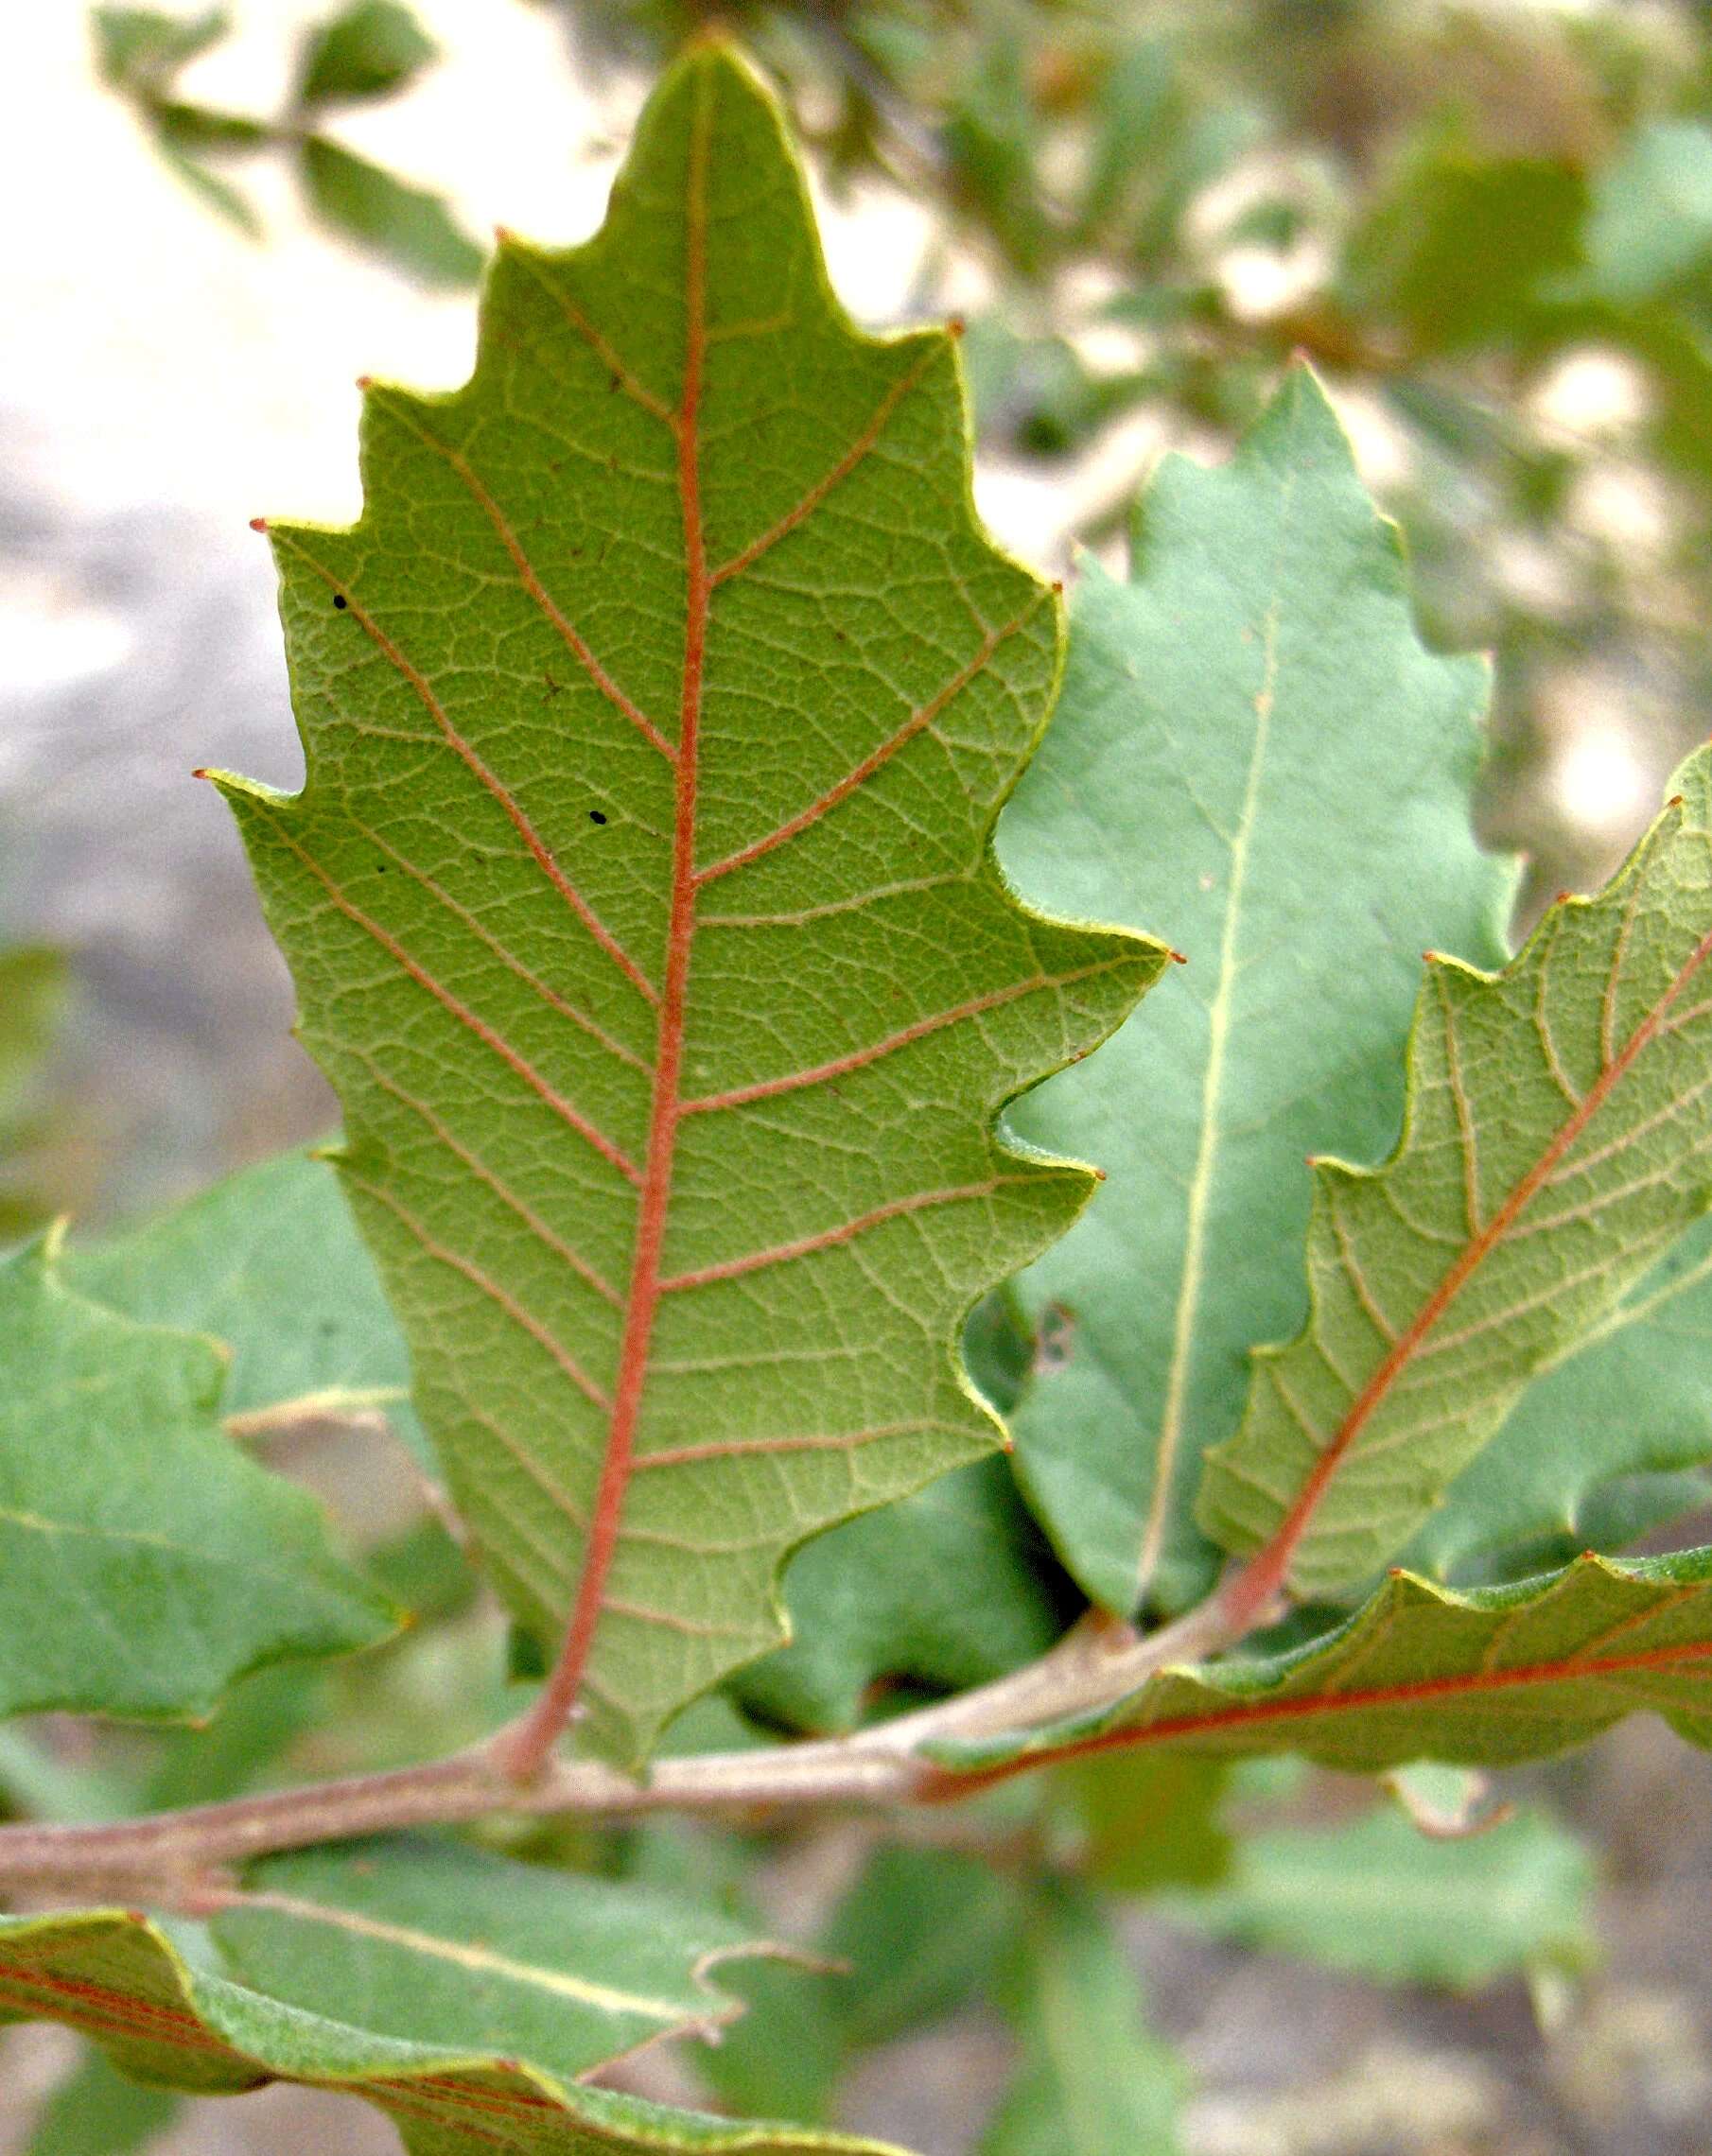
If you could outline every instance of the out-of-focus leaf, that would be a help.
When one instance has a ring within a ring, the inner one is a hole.
[[[1341,1827],[1272,1830],[1240,1839],[1230,1878],[1204,1895],[1170,1896],[1159,1908],[1179,1921],[1247,1945],[1298,1956],[1379,1981],[1430,1983],[1464,1989],[1543,1969],[1579,1971],[1592,1959],[1594,1867],[1584,1847],[1544,1814],[1529,1810],[1477,1835],[1430,1839],[1398,1810],[1384,1805]]]
[[[88,2051],[46,2099],[24,2150],[24,2156],[131,2156],[170,2127],[181,2107],[181,2098],[167,2091],[148,2088],[121,2074],[101,2052]]]
[[[1369,1575],[1409,1539],[1455,1476],[1500,1429],[1538,1369],[1574,1350],[1712,1202],[1712,1089],[1705,1081],[1712,1013],[1703,980],[1712,952],[1712,750],[1699,751],[1678,772],[1673,798],[1621,873],[1597,899],[1564,898],[1550,908],[1522,955],[1494,976],[1431,953],[1409,1046],[1409,1104],[1397,1151],[1377,1170],[1319,1162],[1307,1251],[1311,1314],[1295,1341],[1258,1352],[1241,1430],[1208,1454],[1197,1518],[1228,1549],[1245,1553],[1278,1536],[1289,1585],[1302,1600],[1334,1594]]]
[[[115,90],[158,91],[166,80],[190,61],[218,43],[230,30],[230,19],[224,9],[213,8],[194,16],[177,17],[156,9],[101,6],[92,10],[91,21],[96,41],[97,66],[103,80]]]
[[[221,176],[210,170],[201,159],[187,155],[166,137],[158,137],[156,146],[165,164],[208,208],[247,237],[258,240],[263,235],[262,220],[248,199]]]
[[[1145,2027],[1140,1989],[1127,1958],[1091,1894],[1067,1880],[1038,1886],[1014,1974],[1012,2009],[1024,2052],[1016,2077],[980,2144],[980,2156],[1176,2156],[1180,2146],[1176,2120],[1185,2075],[1175,2054]]]
[[[1553,1575],[1461,1593],[1395,1571],[1362,1608],[1334,1630],[1286,1651],[1162,1672],[1115,1707],[1009,1737],[936,1744],[934,1755],[960,1768],[1002,1767],[1072,1746],[1092,1749],[1156,1744],[1227,1758],[1292,1751],[1327,1766],[1370,1773],[1426,1758],[1453,1765],[1497,1765],[1547,1757],[1587,1741],[1633,1712],[1654,1711],[1688,1742],[1712,1749],[1712,1548],[1651,1559],[1581,1558]]]
[[[1658,120],[1639,126],[1618,156],[1594,176],[1591,210],[1584,234],[1585,287],[1599,297],[1627,306],[1656,297],[1702,270],[1712,257],[1712,128],[1698,120]]]
[[[1107,1608],[1182,1607],[1207,1587],[1215,1558],[1190,1516],[1204,1447],[1237,1425],[1252,1346],[1299,1319],[1305,1301],[1299,1259],[1312,1189],[1301,1156],[1313,1147],[1381,1148],[1393,1139],[1404,1098],[1401,1059],[1424,943],[1495,961],[1509,871],[1476,849],[1468,812],[1486,677],[1479,662],[1429,655],[1413,630],[1396,532],[1377,519],[1336,416],[1311,373],[1295,370],[1229,467],[1208,471],[1177,457],[1163,462],[1140,505],[1130,583],[1084,566],[1061,704],[999,826],[1000,855],[1022,891],[1083,917],[1144,923],[1177,942],[1189,960],[1102,1052],[1015,1105],[1013,1126],[1036,1144],[1084,1148],[1107,1172],[1082,1220],[1016,1284],[1020,1302],[1057,1337],[1014,1415],[1019,1474],[1074,1574]]]
[[[973,71],[959,84],[956,101],[942,126],[942,141],[957,193],[977,211],[1016,269],[1032,276],[1045,265],[1048,236],[1039,173],[1039,130],[1029,89],[1024,41],[1002,36],[985,43]]]
[[[889,2042],[958,2009],[988,1981],[1016,1928],[1022,1907],[1018,1884],[972,1854],[893,1844],[876,1852],[831,1918],[818,1945],[831,1962],[848,1964],[848,1972],[829,1978],[830,2001],[847,2045],[859,2048]]]
[[[250,1790],[302,1735],[326,1719],[327,1689],[323,1672],[295,1666],[259,1671],[233,1689],[206,1728],[164,1733],[136,1809],[156,1811],[227,1800]]]
[[[333,1416],[383,1414],[426,1464],[428,1450],[409,1400],[410,1372],[407,1348],[331,1166],[308,1154],[292,1152],[235,1174],[157,1218],[62,1254],[62,1278],[79,1293],[141,1322],[208,1333],[233,1351],[224,1398],[225,1412],[256,1426],[304,1411]]]
[[[393,0],[358,0],[305,33],[298,78],[297,101],[304,107],[383,96],[400,88],[437,56],[437,48],[409,8]]]
[[[1137,1748],[1074,1760],[1056,1771],[1057,1780],[1074,1806],[1086,1835],[1080,1868],[1101,1886],[1127,1893],[1149,1894],[1173,1886],[1203,1888],[1217,1882],[1230,1868],[1232,1840],[1220,1817],[1231,1770],[1223,1761]]]
[[[703,2079],[723,2103],[742,2115],[776,2118],[812,2127],[827,2121],[847,2055],[845,2038],[829,1995],[835,1979],[830,1972],[757,1959],[722,1973],[721,1990],[744,2001],[745,2013],[722,2032],[720,2043],[700,2047],[693,2061]]]
[[[257,1467],[227,1437],[218,1420],[223,1360],[210,1340],[133,1323],[70,1292],[55,1279],[47,1245],[37,1243],[0,1263],[0,1713],[63,1711],[178,1719],[208,1713],[236,1677],[274,1660],[339,1656],[375,1643],[394,1628],[391,1610],[333,1552],[320,1510],[307,1494]]]
[[[235,149],[253,149],[266,145],[271,138],[271,130],[264,123],[248,116],[178,101],[169,101],[157,107],[152,117],[164,142],[186,155]]]
[[[393,2120],[416,2156],[900,2156],[875,2144],[795,2129],[735,2125],[591,2088],[462,2039],[446,2046],[338,2022],[318,1994],[318,2011],[295,2008],[189,1965],[159,1929],[134,1913],[94,1911],[0,1919],[0,2021],[52,2020],[81,2029],[127,2071],[147,2081],[192,2095],[234,2095],[277,2079],[364,2098]],[[583,1942],[560,1931],[540,1973],[559,1973],[567,1985],[561,2008],[583,1990],[603,1993],[615,1942],[611,1936]],[[481,2020],[486,1991],[480,1970],[464,1971],[461,2006],[446,2018],[463,2028]],[[552,2043],[574,2056],[585,2048],[571,2033],[608,2009],[598,2005],[565,2012]],[[370,1995],[357,2003],[381,2024],[409,2018],[409,2008],[391,1996]],[[513,1973],[489,1970],[495,1996],[509,1995]],[[503,1942],[475,1941],[468,1948],[476,1956],[503,1954]],[[568,1883],[533,1873],[544,1901]],[[397,1943],[372,1939],[376,1966]],[[615,2028],[631,2026],[629,2008],[608,2015]]]
[[[838,1527],[799,1553],[787,1571],[784,1591],[795,1636],[794,1643],[738,1675],[732,1688],[743,1706],[765,1721],[799,1730],[834,1732],[855,1727],[871,1686],[890,1679],[952,1692],[994,1678],[1044,1652],[1064,1629],[1074,1596],[1016,1490],[1007,1460],[971,1462],[898,1504]]]
[[[1453,1481],[1440,1506],[1408,1545],[1401,1560],[1407,1569],[1442,1578],[1457,1576],[1472,1564],[1542,1567],[1564,1562],[1581,1549],[1618,1547],[1712,1496],[1712,1265],[1711,1220],[1699,1225],[1612,1312],[1589,1340],[1536,1376],[1492,1443]]]
[[[0,1243],[21,1234],[39,1222],[43,1207],[31,1185],[30,1147],[39,1135],[38,1112],[43,1066],[52,1045],[64,1007],[68,982],[66,965],[61,953],[44,947],[22,947],[0,951]]]
[[[1343,302],[1360,321],[1375,317],[1402,329],[1413,356],[1524,339],[1535,322],[1546,287],[1576,267],[1586,203],[1585,179],[1569,164],[1537,159],[1483,157],[1458,135],[1435,135],[1410,155],[1349,241],[1343,271]]]
[[[485,258],[481,249],[458,227],[442,197],[411,185],[323,136],[312,136],[302,146],[301,167],[307,200],[317,216],[332,229],[389,260],[393,265],[428,286],[463,287],[476,282]]]

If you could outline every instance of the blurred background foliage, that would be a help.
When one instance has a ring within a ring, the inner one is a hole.
[[[1356,0],[736,0],[720,9],[785,87],[830,189],[881,185],[932,205],[938,225],[900,314],[962,311],[983,455],[1024,464],[1054,496],[1032,550],[1109,544],[1150,461],[1167,443],[1213,452],[1249,421],[1288,356],[1304,352],[1323,373],[1357,436],[1369,478],[1405,529],[1425,633],[1444,649],[1488,649],[1495,661],[1494,757],[1482,811],[1486,838],[1533,856],[1532,898],[1603,877],[1676,760],[1704,730],[1712,539],[1712,41],[1703,9],[1643,4],[1565,7]],[[224,36],[228,19],[104,8],[95,15],[101,78],[133,106],[164,156],[225,217],[254,223],[235,174],[258,154],[289,160],[319,219],[407,273],[433,283],[473,282],[482,256],[437,197],[349,151],[321,123],[355,104],[408,93],[435,47],[399,0],[363,0],[305,27],[288,109],[264,120],[181,97],[178,73]],[[561,19],[581,68],[596,79],[647,73],[716,11],[678,0],[536,0]]]
[[[1221,457],[1295,352],[1314,359],[1408,549],[1428,639],[1494,654],[1494,749],[1479,810],[1484,837],[1530,857],[1524,913],[1554,890],[1599,881],[1630,843],[1712,704],[1712,16],[1668,0],[733,0],[720,11],[786,90],[830,200],[882,233],[900,203],[926,226],[879,320],[961,315],[987,515],[1011,545],[1056,571],[1082,546],[1119,558],[1136,489],[1167,448]],[[1114,1755],[887,1834],[858,1821],[753,1834],[567,1821],[485,1831],[529,1860],[694,1886],[796,1939],[816,1964],[740,1973],[756,2011],[718,2048],[627,2069],[652,2094],[895,2134],[935,2156],[1092,2156],[1184,2148],[1207,2156],[1699,2154],[1712,2079],[1703,1941],[1709,1836],[1696,1764],[1630,1730],[1588,1758],[1531,1778],[1515,1814],[1484,1814],[1478,1791],[1365,1786],[1276,1763],[1239,1769]],[[269,1456],[321,1489],[416,1625],[389,1648],[339,1670],[253,1677],[207,1732],[96,1731],[76,1723],[0,1731],[0,1810],[99,1817],[227,1797],[288,1777],[396,1765],[493,1728],[507,1710],[497,1627],[410,1452],[376,1417],[271,1432]],[[279,181],[321,232],[385,275],[454,293],[479,277],[484,249],[443,176],[354,148],[350,120],[419,94],[439,63],[429,26],[400,0],[302,11],[284,95],[265,111],[236,110],[199,87],[242,16],[101,7],[89,18],[89,95],[114,97],[205,212],[259,243],[277,238]],[[1004,1474],[981,1469],[849,1532],[868,1544],[860,1571],[806,1554],[791,1579],[804,1639],[684,1718],[673,1741],[688,1749],[884,1713],[1039,1652],[1077,1601]],[[0,956],[0,1242],[93,1193],[171,1184],[90,1169],[114,1144],[53,1054],[82,1024],[66,958],[35,942]],[[213,2149],[188,2113],[47,2042],[0,2062],[0,2150],[103,2156],[177,2130],[173,2150]],[[466,0],[466,11],[549,18],[616,135],[649,74],[708,13],[670,0]],[[386,2147],[352,2111],[281,2094],[220,2112],[218,2147]],[[205,1121],[174,1100],[201,1174],[309,1132],[325,1098],[295,1078],[287,1107]],[[1014,1639],[936,1611],[937,1660],[910,1664],[912,1598],[1001,1569]],[[195,1082],[255,1091],[258,1064],[230,1045],[256,1026],[228,963]],[[1595,1860],[1562,1815],[1604,1830],[1605,1934],[1623,1982],[1596,1987]],[[96,1001],[162,1000],[96,944],[75,953]],[[1400,1988],[1401,2009],[1362,2006],[1370,1986]],[[232,934],[201,893],[197,933]]]

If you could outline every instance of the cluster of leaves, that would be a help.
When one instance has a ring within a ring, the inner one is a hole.
[[[766,1946],[735,1840],[558,1821],[351,1842],[307,1793],[296,1833],[233,1871],[134,1835],[122,1904],[0,1918],[0,2018],[65,2021],[133,2080],[200,2095],[287,2079],[365,2097],[423,2154],[848,2150],[822,2126],[850,2053],[980,1992],[1014,2018],[1021,2059],[987,2153],[1172,2147],[1176,2090],[1096,1892],[1149,1893],[1203,1926],[1399,1976],[1461,1982],[1583,1957],[1585,1864],[1537,1817],[1436,1842],[1384,1811],[1336,1835],[1279,1820],[1232,1855],[1226,1807],[1276,1788],[1279,1754],[1354,1773],[1542,1758],[1643,1707],[1712,1745],[1712,1551],[1616,1555],[1703,1500],[1712,1143],[1712,751],[1690,757],[1651,833],[1603,895],[1555,902],[1519,957],[1503,956],[1513,874],[1470,836],[1483,669],[1421,645],[1399,556],[1314,376],[1293,371],[1226,465],[1167,461],[1137,507],[1129,579],[1085,571],[1070,615],[976,525],[954,339],[860,337],[833,302],[777,108],[740,61],[701,46],[655,93],[601,235],[568,255],[505,243],[489,279],[472,382],[443,398],[368,387],[360,523],[272,530],[307,781],[294,797],[219,774],[346,1125],[332,1159],[286,1158],[106,1244],[31,1243],[0,1266],[0,1711],[218,1720],[206,1736],[126,1737],[96,1782],[19,1731],[0,1758],[21,1825],[0,1830],[0,1861],[50,1845],[75,1883],[81,1821],[237,1796],[296,1765],[341,1768],[559,1733],[620,1811],[638,1777],[888,1758],[969,1804],[970,1857],[887,1830],[812,1949],[850,1973],[714,1969]],[[445,1502],[357,1561],[306,1491],[248,1453],[310,1420],[384,1416],[446,1493],[542,1701],[519,1724]],[[703,2069],[720,2101],[801,2124],[738,2126],[588,2084],[647,2043],[721,2027],[753,2003]],[[1051,1643],[1087,1607],[1111,1680],[1055,1694]],[[1398,1924],[1398,1889],[1480,1922]],[[104,2103],[111,2065],[90,2065],[59,2112]],[[393,1785],[432,1821],[434,1766]]]
[[[326,130],[343,109],[397,94],[435,59],[434,45],[400,0],[351,0],[351,4],[303,32],[288,98],[281,114],[266,119],[210,107],[180,95],[177,78],[189,64],[217,47],[231,30],[230,17],[218,8],[190,18],[129,7],[101,7],[92,12],[99,77],[131,107],[165,162],[216,212],[247,235],[260,237],[262,225],[248,197],[224,175],[226,165],[260,154],[285,154],[297,175],[309,211],[323,226],[426,285],[458,287],[475,282],[483,252],[460,229],[442,197],[413,184],[353,152]]]

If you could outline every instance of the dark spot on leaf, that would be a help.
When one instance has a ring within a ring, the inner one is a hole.
[[[336,593],[333,598],[333,604],[336,610],[343,611],[347,608],[348,600],[342,593]]]
[[[589,821],[598,826],[605,826],[608,821],[606,814],[599,809],[590,809],[589,814]]]
[[[1075,1330],[1074,1313],[1062,1303],[1053,1302],[1043,1313],[1037,1336],[1034,1358],[1034,1369],[1037,1375],[1061,1369],[1069,1361]]]

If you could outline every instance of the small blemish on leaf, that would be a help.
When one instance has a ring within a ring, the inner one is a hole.
[[[347,598],[341,593],[336,593],[333,598],[333,604],[336,610],[344,611],[348,605]]]
[[[1043,1313],[1037,1335],[1033,1362],[1034,1373],[1039,1375],[1061,1369],[1069,1361],[1075,1330],[1075,1318],[1069,1307],[1059,1302],[1052,1302]]]
[[[608,821],[606,814],[599,809],[592,809],[588,812],[590,822],[598,826],[605,826]]]

